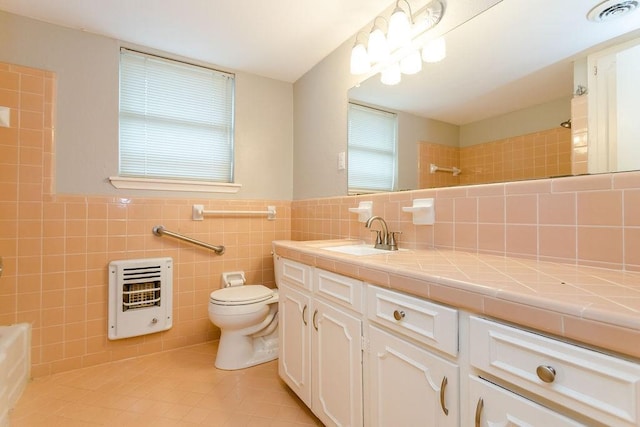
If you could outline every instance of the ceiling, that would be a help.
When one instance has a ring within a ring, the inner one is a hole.
[[[350,90],[350,98],[356,100],[454,124],[462,125],[571,96],[574,90],[574,60],[585,56],[585,52],[614,38],[640,37],[640,9],[607,22],[595,23],[586,19],[587,13],[604,0],[503,0],[463,25],[446,34],[447,56],[441,63],[424,65],[420,74],[402,77],[401,83],[395,86],[386,86],[380,83],[378,74],[372,77],[358,87]],[[607,0],[613,4],[617,0]]]
[[[0,0],[0,10],[71,28],[79,29],[206,62],[229,69],[247,72],[288,82],[294,82],[389,6],[393,0],[138,0]]]
[[[640,11],[606,23],[593,23],[585,19],[586,13],[603,0],[442,0],[446,4],[444,18],[432,32],[446,33],[448,56],[442,63],[428,65],[417,75],[403,77],[401,84],[391,87],[379,84],[376,75],[352,93],[356,99],[456,124],[464,124],[573,94],[573,59],[581,52],[612,37],[640,29]],[[226,69],[247,72],[287,82],[295,82],[324,58],[394,4],[392,0],[180,0],[0,0],[0,10],[145,46],[213,64]],[[413,10],[424,6],[429,0],[410,0]],[[488,8],[479,17],[469,19]]]

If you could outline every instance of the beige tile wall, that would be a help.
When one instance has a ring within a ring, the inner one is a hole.
[[[588,95],[572,97],[571,106],[572,126],[571,130],[572,134],[572,170],[574,175],[579,175],[588,173]]]
[[[437,188],[455,185],[466,185],[541,178],[570,175],[572,170],[572,150],[571,131],[564,128],[555,128],[526,135],[460,148],[425,142],[419,144],[420,148],[419,155],[420,173],[419,180],[420,188]],[[446,172],[437,172],[431,175],[429,165],[433,163],[443,167],[457,166],[463,171],[457,178]]]
[[[399,237],[399,246],[407,248],[430,248],[435,247],[529,258],[567,263],[640,271],[640,172],[623,173],[514,182],[473,186],[465,186],[374,195],[303,200],[292,202],[292,237],[297,240],[344,238],[358,238],[373,243],[372,235],[348,208],[357,206],[361,200],[373,200],[373,213],[386,218],[390,229],[404,232]],[[401,210],[403,206],[411,206],[414,198],[435,197],[436,225],[412,225],[412,215]]]
[[[449,168],[454,167],[460,167],[460,148],[435,143],[421,142],[419,145],[419,188],[438,188],[459,185],[460,181],[459,176],[454,176],[450,173],[440,171],[435,173],[431,173],[430,168],[431,163],[437,166]]]
[[[0,279],[0,325],[26,321],[33,325],[32,353],[33,375],[38,376],[208,341],[218,336],[219,332],[208,320],[208,294],[219,287],[220,274],[224,271],[244,270],[250,283],[274,284],[273,264],[270,252],[273,239],[290,239],[290,202],[269,200],[216,200],[104,197],[81,195],[57,195],[52,192],[54,175],[53,116],[55,77],[52,73],[0,63],[0,105],[11,107],[11,124],[9,128],[0,128],[0,255],[4,260],[4,273]],[[113,341],[107,339],[108,276],[107,267],[110,260],[155,257],[168,256],[174,258],[174,326],[170,331],[135,338]],[[264,210],[267,205],[276,205],[278,219],[269,222],[265,217],[208,217],[203,221],[191,221],[191,210],[195,202],[210,209]],[[158,224],[200,240],[227,246],[223,256],[165,237],[155,237],[150,230]]]
[[[461,185],[532,179],[567,175],[571,174],[571,130],[559,127],[553,129],[462,148],[460,152],[460,167],[463,171],[460,175],[460,181]]]

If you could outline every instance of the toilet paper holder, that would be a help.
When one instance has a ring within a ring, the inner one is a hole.
[[[245,284],[246,280],[244,271],[237,271],[233,272],[223,272],[221,275],[221,288],[224,288],[232,286],[240,286]]]

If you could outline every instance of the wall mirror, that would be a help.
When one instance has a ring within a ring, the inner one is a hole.
[[[640,45],[640,9],[622,14],[619,7],[638,6],[636,1],[568,0],[503,0],[446,34],[447,57],[439,63],[424,64],[422,71],[413,75],[403,75],[400,83],[392,86],[381,84],[379,74],[373,75],[348,92],[349,102],[381,108],[398,113],[398,171],[397,190],[509,181],[590,173],[640,169],[640,151],[609,142],[621,136],[634,141],[633,147],[639,146],[640,129],[617,130],[606,117],[618,116],[620,124],[637,125],[637,113],[640,109],[638,90],[623,89],[623,82],[638,86],[633,76],[640,75]],[[445,170],[452,167],[461,168],[459,176]],[[621,64],[631,64],[632,71],[620,71]],[[599,75],[599,88],[609,85],[609,92],[595,89]],[[596,16],[595,21],[587,18],[590,13]]]

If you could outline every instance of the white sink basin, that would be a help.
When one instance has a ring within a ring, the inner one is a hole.
[[[361,256],[381,254],[389,254],[395,252],[387,250],[378,249],[371,246],[361,245],[345,245],[341,246],[325,247],[323,249],[330,251],[337,252],[350,255]]]

